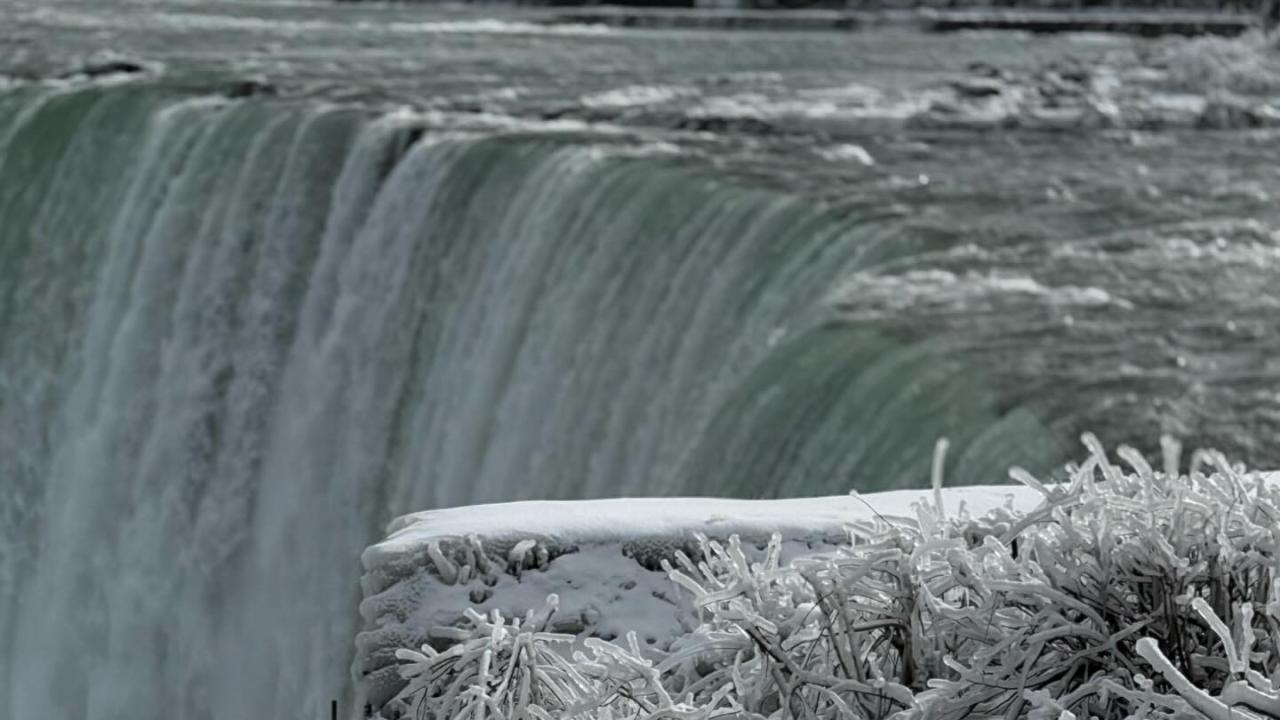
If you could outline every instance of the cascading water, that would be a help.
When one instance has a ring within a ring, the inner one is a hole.
[[[395,514],[424,508],[509,499],[654,494],[811,494],[919,483],[934,439],[952,436],[954,479],[988,479],[1015,461],[1043,468],[1058,452],[1031,414],[999,407],[974,374],[931,343],[907,342],[835,322],[828,301],[838,282],[859,267],[907,252],[887,215],[831,213],[798,197],[756,190],[717,176],[695,161],[635,142],[579,135],[456,131],[407,115],[380,116],[331,106],[185,96],[146,86],[109,88],[18,87],[0,95],[0,477],[0,716],[16,718],[317,718],[333,698],[347,699],[360,551]]]

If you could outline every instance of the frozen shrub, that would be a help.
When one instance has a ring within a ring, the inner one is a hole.
[[[662,686],[655,664],[642,656],[634,634],[629,635],[626,649],[594,638],[580,641],[573,636],[545,631],[558,606],[555,595],[551,595],[543,613],[509,621],[495,612],[487,617],[468,610],[464,626],[447,633],[455,643],[442,653],[427,645],[419,651],[401,649],[395,654],[402,662],[401,673],[410,683],[381,713],[384,717],[495,719],[610,718],[701,716],[691,708],[676,705]]]
[[[960,641],[948,662],[952,673],[916,698],[929,717],[960,717],[972,713],[1017,715],[1033,707],[1085,717],[1178,716],[1171,674],[1154,675],[1144,646],[1165,648],[1170,669],[1194,679],[1195,688],[1222,690],[1241,672],[1223,659],[1226,654],[1208,619],[1215,612],[1240,628],[1270,636],[1270,627],[1262,618],[1271,597],[1277,538],[1275,493],[1256,479],[1246,479],[1215,456],[1219,472],[1207,475],[1196,470],[1180,479],[1156,474],[1132,452],[1133,474],[1123,474],[1098,451],[1076,474],[1071,488],[1047,495],[1045,505],[1001,537],[986,536],[981,547],[946,554],[953,578],[921,576],[932,634]],[[1277,665],[1271,648],[1253,657],[1271,674]],[[1214,608],[1210,613],[1192,611],[1192,607]],[[931,564],[942,565],[943,559],[936,554]]]
[[[1086,435],[1090,457],[1069,470],[1069,483],[1047,486],[1019,469],[1010,475],[1045,495],[1038,509],[1022,515],[1006,511],[981,518],[943,516],[936,500],[919,504],[914,523],[881,521],[849,527],[849,543],[829,553],[782,563],[779,537],[760,556],[746,552],[736,537],[722,543],[701,537],[700,558],[677,554],[667,572],[698,613],[698,626],[664,653],[541,632],[552,612],[515,622],[473,614],[444,653],[402,651],[403,671],[412,682],[400,698],[406,711],[428,718],[878,718],[958,720],[966,718],[1280,718],[1280,577],[1275,573],[1280,541],[1280,491],[1214,453],[1195,453],[1185,474],[1179,472],[1177,447],[1167,442],[1163,470],[1154,470],[1136,451],[1120,448],[1124,468],[1112,463],[1096,440]]]

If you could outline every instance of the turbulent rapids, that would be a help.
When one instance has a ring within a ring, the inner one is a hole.
[[[1258,467],[1280,465],[1272,438],[1280,429],[1274,318],[1280,306],[1276,147],[1268,131],[1171,142],[1158,132],[1014,137],[888,122],[924,102],[865,87],[938,83],[925,40],[864,39],[901,48],[901,66],[880,68],[832,37],[776,41],[769,58],[716,34],[621,35],[488,23],[414,25],[398,7],[385,35],[373,35],[383,16],[289,5],[234,22],[188,9],[104,16],[1,9],[0,120],[0,718],[323,718],[331,699],[350,702],[360,552],[402,513],[490,501],[652,495],[774,497],[922,486],[936,439],[949,437],[948,483],[998,482],[1010,464],[1049,474],[1083,428],[1149,449],[1161,431],[1226,450]],[[97,51],[103,26],[145,60],[67,67],[58,50]],[[946,58],[1017,56],[1001,40],[942,40]],[[663,57],[698,71],[660,88],[647,73]],[[564,82],[548,71],[569,43],[581,54]],[[477,53],[476,33],[502,32],[507,50]],[[1219,106],[1197,106],[1178,132]]]

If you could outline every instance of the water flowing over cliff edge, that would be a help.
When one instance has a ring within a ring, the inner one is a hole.
[[[408,71],[370,99],[348,93],[339,57],[325,70],[303,63],[324,50],[304,41],[271,79],[279,97],[219,64],[182,66],[162,52],[139,52],[140,78],[58,78],[35,27],[55,24],[69,45],[97,43],[68,17],[31,14],[0,91],[0,637],[0,705],[6,717],[320,717],[332,697],[349,698],[359,554],[394,516],[413,510],[499,500],[683,494],[774,497],[921,485],[935,439],[950,437],[949,482],[997,481],[1011,463],[1046,472],[1084,424],[1113,441],[1151,442],[1162,429],[1264,464],[1274,451],[1251,440],[1276,425],[1274,360],[1263,343],[1276,298],[1271,144],[1251,136],[1171,147],[1158,136],[1083,139],[1067,154],[1054,142],[969,136],[962,142],[904,127],[833,140],[819,132],[753,137],[750,123],[671,128],[658,115],[548,121],[566,99],[558,89],[498,113],[395,103],[413,95]],[[736,83],[787,84],[749,76],[750,53],[703,40],[692,52],[719,58]],[[573,99],[574,113],[627,107],[643,82],[620,82],[617,94]],[[553,55],[566,38],[535,33],[515,43],[524,58]],[[465,47],[494,28],[482,25],[439,41]],[[1120,151],[1147,170],[1103,171]],[[429,98],[463,102],[445,77]],[[640,36],[621,43],[639,57],[657,41]],[[804,94],[808,108],[839,97]],[[531,74],[520,88],[552,87]],[[1211,197],[1193,193],[1216,174]]]

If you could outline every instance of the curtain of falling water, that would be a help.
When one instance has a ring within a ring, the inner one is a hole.
[[[425,127],[413,118],[298,105],[171,96],[145,87],[78,90],[16,89],[0,96],[0,715],[14,718],[317,718],[348,691],[360,551],[393,515],[429,507],[522,498],[658,494],[812,494],[920,483],[935,438],[951,435],[960,479],[986,479],[1010,463],[1043,464],[1054,452],[1033,418],[1001,412],[971,374],[928,345],[909,346],[830,322],[824,303],[838,279],[853,269],[901,251],[891,223],[880,216],[838,217],[795,197],[747,189],[671,154],[559,135],[465,135]]]

